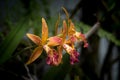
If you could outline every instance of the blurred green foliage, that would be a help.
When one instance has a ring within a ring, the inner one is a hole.
[[[99,28],[97,34],[99,37],[103,38],[103,37],[107,39],[109,40],[107,41],[110,41],[114,43],[116,45],[120,46],[120,40],[117,39],[115,34],[113,34],[107,31],[102,29],[103,28]],[[81,22],[80,23],[76,23],[76,29],[79,31],[83,31],[81,32],[86,33],[91,29],[91,26]],[[80,30],[80,29],[81,29],[82,30]]]

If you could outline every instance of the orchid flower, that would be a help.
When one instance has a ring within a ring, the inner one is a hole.
[[[40,37],[33,34],[27,33],[28,38],[32,40],[37,46],[34,50],[27,63],[25,64],[29,64],[36,60],[41,54],[43,50],[44,49],[48,55],[47,62],[49,64],[54,65],[58,65],[60,63],[58,59],[59,57],[60,56],[61,58],[61,55],[58,55],[58,52],[56,50],[49,48],[51,47],[48,47],[53,45],[49,45],[53,42],[49,42],[47,46],[47,42],[49,39],[53,39],[55,41],[57,38],[56,36],[55,40],[51,37],[51,38],[48,39],[48,27],[46,22],[44,18],[42,18],[42,38],[40,38]],[[54,44],[59,44],[57,42]],[[60,44],[60,41],[59,42]]]
[[[80,33],[82,32],[77,32],[75,29],[75,27],[71,20],[69,19],[68,21],[70,22],[69,26],[67,25],[65,19],[63,22],[63,28],[62,35],[63,33],[62,38],[63,42],[62,40],[62,46],[65,50],[70,56],[70,63],[73,64],[79,61],[78,58],[78,56],[81,54],[77,52],[74,46],[74,43],[77,41],[83,41],[84,43],[84,47],[88,47],[88,44],[86,39],[84,35],[85,34]],[[68,34],[68,39],[66,39],[66,37]]]
[[[76,50],[75,51],[74,44],[68,40],[66,40],[66,36],[69,34],[68,31],[68,26],[66,22],[67,21],[63,21],[63,30],[62,34],[65,35],[61,38],[63,38],[63,42],[62,46],[65,50],[70,56],[70,63],[73,64],[79,61],[78,58],[79,54]]]
[[[61,46],[61,50],[59,50],[59,51],[63,52],[61,51],[62,49],[66,49],[65,50],[70,56],[70,63],[73,64],[79,61],[78,58],[79,54],[75,49],[73,44],[70,44],[72,43],[68,40],[66,40],[67,34],[67,27],[68,29],[66,21],[64,19],[63,24],[63,28],[61,33],[56,36],[49,38],[49,40],[47,44],[48,45],[54,45],[55,47],[57,44],[60,48]],[[57,42],[57,43],[56,44],[56,42]]]
[[[70,26],[68,31],[68,35],[71,41],[72,42],[79,41],[83,41],[84,43],[84,47],[88,47],[88,44],[84,34],[80,33],[82,32],[77,32],[75,29],[75,27],[72,21],[70,21]]]
[[[48,27],[46,22],[44,18],[42,18],[42,34],[40,39],[40,37],[33,34],[27,33],[28,38],[32,40],[37,46],[34,50],[27,63],[25,64],[29,64],[36,60],[41,54],[43,50],[45,50],[47,54],[47,60],[46,58],[47,64],[52,65],[56,65],[56,66],[60,64],[62,61],[62,54],[63,48],[70,56],[70,63],[73,64],[79,61],[78,56],[79,58],[80,53],[76,52],[78,51],[76,50],[74,44],[75,46],[75,42],[82,41],[84,42],[84,47],[88,47],[88,44],[86,39],[84,35],[83,33],[82,35],[82,33],[75,30],[75,27],[73,23],[69,18],[67,11],[63,8],[67,16],[68,21],[68,25],[64,19],[63,22],[63,27],[60,33],[58,34],[57,30],[58,26],[58,22],[57,21],[55,32],[55,36],[49,37],[48,36]]]

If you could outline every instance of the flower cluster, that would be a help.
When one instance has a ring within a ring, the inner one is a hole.
[[[75,42],[79,41],[83,41],[84,43],[84,47],[87,47],[88,45],[87,41],[84,35],[85,34],[80,33],[82,32],[77,32],[75,29],[75,27],[73,23],[69,18],[68,23],[68,25],[64,19],[63,21],[63,25],[62,29],[60,33],[54,36],[50,37],[48,37],[48,27],[46,22],[44,18],[42,18],[42,30],[41,39],[40,37],[33,34],[27,33],[27,37],[33,41],[37,46],[34,50],[27,63],[25,64],[29,64],[36,60],[41,54],[44,49],[47,55],[47,60],[46,58],[47,64],[52,65],[56,65],[56,66],[60,64],[62,61],[62,56],[63,48],[70,56],[70,63],[73,64],[79,61],[78,58],[79,54],[80,55],[75,48]]]

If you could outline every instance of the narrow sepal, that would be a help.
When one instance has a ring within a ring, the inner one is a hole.
[[[42,44],[45,44],[48,37],[48,27],[46,22],[44,18],[42,18]]]
[[[26,34],[29,39],[33,41],[36,45],[40,45],[41,43],[41,38],[40,37],[33,34],[28,33]]]
[[[27,63],[26,62],[27,65],[31,63],[37,59],[41,54],[43,50],[43,48],[44,47],[40,46],[36,48],[35,49],[29,59]]]

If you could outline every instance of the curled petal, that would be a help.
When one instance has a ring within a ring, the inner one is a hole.
[[[26,62],[27,65],[31,63],[37,59],[41,54],[43,50],[43,48],[44,47],[40,46],[36,48],[35,49],[29,59],[27,63]]]
[[[84,42],[84,47],[88,47],[88,44],[84,34],[80,33],[81,32],[76,32],[76,34],[75,34],[77,39]]]
[[[32,40],[36,45],[40,45],[41,44],[41,40],[40,37],[33,34],[28,33],[26,34],[28,38]]]
[[[59,54],[59,50],[58,53],[55,49],[51,49],[48,45],[45,45],[44,48],[48,56],[46,60],[47,64],[52,65],[56,65],[56,66],[60,64],[61,63],[62,55],[63,54]],[[60,50],[62,49],[57,49]]]
[[[70,63],[73,64],[79,61],[78,59],[79,53],[73,48],[66,44],[63,45],[65,46],[63,46],[70,56]]]
[[[44,18],[42,18],[42,44],[44,45],[46,43],[48,36],[48,27],[46,22]]]
[[[50,53],[51,53],[52,50],[51,49],[48,45],[44,45],[43,47],[47,54]]]
[[[85,40],[85,38],[84,34],[83,34],[80,32],[76,32],[75,35],[77,39]]]
[[[71,51],[74,50],[72,47],[67,44],[63,44],[63,48],[67,51],[68,54],[71,54]]]
[[[59,55],[53,48],[52,54],[48,54],[48,56],[46,60],[47,62],[47,64],[52,65],[58,65],[59,63]]]
[[[71,51],[70,59],[70,63],[73,64],[80,61],[78,59],[79,54],[76,50],[72,50],[74,51]]]
[[[48,40],[48,41],[47,45],[52,46],[62,45],[62,38],[55,36],[54,37],[50,37]]]

